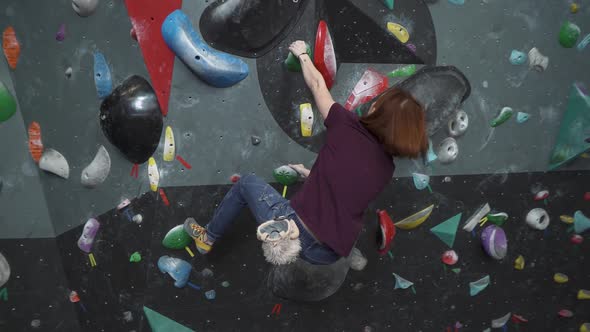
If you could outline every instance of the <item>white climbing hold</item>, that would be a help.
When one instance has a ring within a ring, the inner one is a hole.
[[[0,253],[0,287],[2,287],[9,279],[11,273],[10,266],[8,262],[2,253]]]
[[[99,0],[72,0],[72,7],[76,13],[80,16],[85,17],[92,15],[98,6]]]
[[[349,257],[349,262],[350,268],[356,271],[361,271],[366,267],[367,263],[367,259],[358,248],[353,248],[351,253]]]
[[[39,162],[39,166],[41,169],[52,173],[66,179],[69,177],[69,165],[67,161],[63,155],[54,149],[49,148],[44,150],[43,154]]]
[[[73,71],[72,67],[68,67],[65,72],[66,79],[67,77],[68,79],[71,78]]]
[[[450,120],[449,119],[448,128],[449,134],[453,137],[457,137],[462,135],[466,132],[468,128],[469,122],[468,116],[466,112],[462,110],[458,110]]]
[[[531,227],[538,230],[544,230],[549,226],[550,220],[548,213],[544,209],[540,208],[537,208],[530,210],[526,217],[526,223]]]
[[[458,145],[455,139],[450,136],[442,141],[439,145],[437,153],[438,159],[442,164],[447,164],[451,163],[456,160],[458,155],[459,151]]]
[[[89,187],[94,187],[103,182],[108,176],[110,172],[111,162],[110,157],[107,150],[101,145],[98,150],[93,160],[82,172],[81,177],[81,181],[82,185]]]
[[[492,328],[501,328],[505,326],[510,318],[511,318],[512,314],[510,312],[505,315],[499,318],[492,320]]]
[[[534,47],[528,52],[529,67],[536,70],[540,72],[542,72],[547,69],[549,61],[549,58],[540,53],[538,49]]]

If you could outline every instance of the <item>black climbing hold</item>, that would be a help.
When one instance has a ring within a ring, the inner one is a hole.
[[[128,78],[113,90],[102,102],[100,110],[100,122],[103,132],[110,142],[120,150],[129,161],[140,164],[148,160],[157,148],[162,131],[163,125],[162,115],[155,92],[149,83],[142,77],[135,75]]]
[[[261,142],[261,139],[257,136],[251,136],[251,140],[252,144],[256,146],[257,144],[258,146]]]
[[[260,57],[276,46],[294,27],[303,11],[308,0],[290,1],[262,0],[257,1],[245,0],[236,0],[232,1],[218,0],[207,7],[201,16],[199,25],[201,34],[210,45],[222,51],[246,57]]]

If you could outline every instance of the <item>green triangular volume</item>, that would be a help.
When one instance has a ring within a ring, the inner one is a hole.
[[[172,332],[170,331],[179,332],[196,332],[159,313],[149,308],[144,306],[143,309],[148,321],[151,328],[153,332]]]
[[[451,248],[452,248],[454,243],[458,226],[462,216],[462,213],[460,213],[430,229],[430,231]]]
[[[382,1],[388,9],[393,10],[394,8],[394,0],[382,0]]]

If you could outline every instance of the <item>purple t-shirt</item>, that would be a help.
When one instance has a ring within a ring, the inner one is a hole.
[[[346,110],[339,104],[335,103],[331,108],[324,122],[327,129],[326,140],[310,172],[302,187],[291,200],[291,205],[298,215],[317,238],[341,256],[348,256],[362,228],[362,217],[365,210],[392,178],[395,167],[391,156],[387,154],[375,136],[370,133],[360,122],[356,114]]]

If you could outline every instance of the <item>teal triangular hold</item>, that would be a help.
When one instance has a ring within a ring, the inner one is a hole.
[[[414,285],[413,282],[410,281],[400,276],[395,273],[391,273],[394,275],[396,283],[395,284],[394,289],[406,289]]]
[[[430,231],[451,248],[453,247],[458,226],[462,216],[462,213],[460,213],[430,229]]]
[[[394,0],[382,0],[385,5],[388,9],[393,10],[394,8]]]
[[[559,167],[590,149],[590,143],[588,129],[590,126],[590,98],[583,87],[579,82],[573,85],[566,110],[561,121],[560,128],[553,151],[550,158],[549,165],[549,169],[553,170]]]
[[[574,215],[574,229],[575,233],[580,234],[590,229],[590,218],[586,217],[581,211],[576,211]]]
[[[469,285],[470,287],[470,296],[474,296],[481,292],[482,291],[488,286],[490,282],[490,278],[488,274],[486,276],[476,281],[472,282],[471,281]]]
[[[152,332],[168,332],[172,331],[177,332],[196,332],[192,330],[163,315],[144,306],[143,309],[152,330]]]

